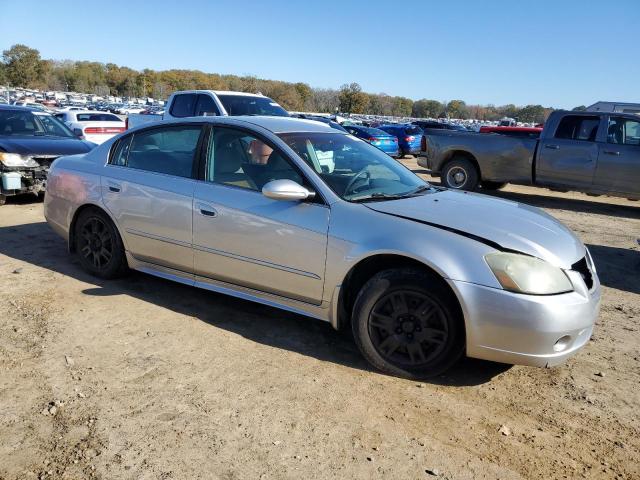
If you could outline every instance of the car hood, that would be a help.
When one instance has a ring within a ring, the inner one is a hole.
[[[465,235],[500,249],[516,251],[540,258],[562,268],[567,268],[585,256],[585,247],[573,232],[556,219],[537,208],[511,201],[478,194],[448,190],[397,200],[365,203],[368,208],[383,213],[445,229],[461,235]]]
[[[31,136],[15,137],[0,137],[0,149],[9,153],[38,156],[38,155],[57,156],[85,153],[91,150],[92,146],[91,142],[86,142],[77,138],[51,137],[42,136],[38,137]]]

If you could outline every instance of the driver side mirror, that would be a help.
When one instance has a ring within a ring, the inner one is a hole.
[[[74,128],[73,131],[74,135],[79,138],[84,138],[83,131],[81,128]]]
[[[310,191],[304,187],[293,181],[288,179],[272,180],[265,184],[262,189],[262,194],[268,198],[276,200],[297,201],[314,198],[315,192]]]

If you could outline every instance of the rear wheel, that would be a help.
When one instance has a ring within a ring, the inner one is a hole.
[[[109,279],[120,277],[127,271],[127,263],[123,244],[119,234],[109,217],[98,209],[89,209],[81,212],[76,222],[75,233],[75,248],[81,265],[85,271],[100,278]]]
[[[468,158],[456,156],[446,163],[442,170],[441,175],[442,184],[448,188],[471,191],[477,190],[479,182],[479,173],[475,165]]]
[[[486,190],[498,190],[504,187],[508,183],[504,182],[499,182],[485,181],[483,180],[481,184],[482,188]]]
[[[352,319],[352,327],[356,343],[365,358],[376,368],[386,373],[414,379],[426,378],[437,375],[451,367],[462,355],[464,348],[464,331],[461,311],[453,294],[435,276],[413,269],[395,269],[379,272],[364,285],[355,302]]]

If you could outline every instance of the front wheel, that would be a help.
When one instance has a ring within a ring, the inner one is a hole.
[[[479,182],[479,173],[475,165],[467,158],[458,156],[446,163],[441,172],[441,180],[443,185],[448,188],[471,191],[477,190]]]
[[[113,279],[121,276],[128,271],[124,247],[119,234],[114,224],[106,214],[97,209],[89,209],[81,212],[76,222],[75,235],[75,249],[82,267],[86,271],[95,276],[106,279]]]
[[[367,361],[377,369],[390,374],[413,379],[421,379],[438,375],[452,366],[464,352],[464,324],[459,306],[453,294],[435,276],[413,269],[394,269],[380,272],[370,279],[362,288],[355,302],[352,319],[352,327],[356,344]]]

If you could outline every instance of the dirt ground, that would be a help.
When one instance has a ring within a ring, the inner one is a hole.
[[[545,478],[640,479],[640,203],[510,185],[496,196],[541,207],[570,226],[590,246],[603,286],[602,310],[592,341],[565,365],[550,369],[511,366],[466,359],[447,374],[427,383],[418,383],[371,372],[348,337],[321,322],[136,273],[123,280],[104,282],[86,275],[44,221],[41,203],[18,199],[0,209],[0,479],[60,478],[65,479],[302,479]],[[420,172],[412,159],[405,162]]]

